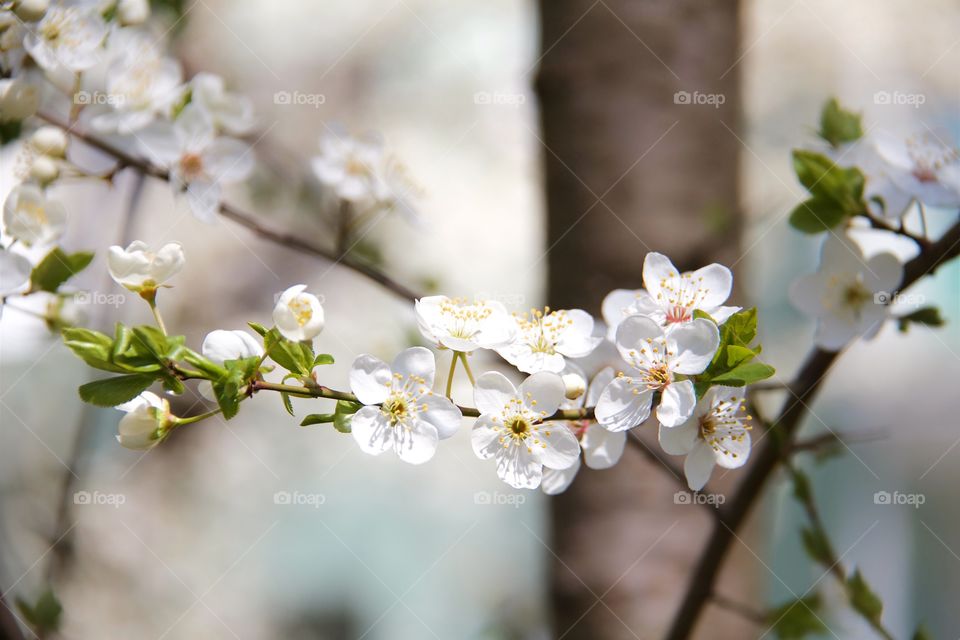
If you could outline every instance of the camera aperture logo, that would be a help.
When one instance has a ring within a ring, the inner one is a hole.
[[[876,491],[873,496],[874,504],[883,505],[911,506],[917,509],[926,502],[925,494],[919,493],[904,493],[897,491],[890,492],[886,491]]]
[[[476,505],[491,506],[510,506],[517,508],[526,503],[526,496],[521,493],[506,493],[498,491],[479,491],[474,493],[474,502]]]
[[[683,505],[710,505],[718,508],[725,503],[726,499],[725,495],[721,494],[715,494],[683,491],[681,490],[674,493],[674,504]]]
[[[682,90],[675,92],[673,99],[675,105],[708,105],[718,109],[722,105],[726,102],[725,94],[719,93],[707,93],[696,91],[691,92]]]
[[[86,506],[111,506],[115,508],[121,507],[126,501],[126,496],[121,493],[105,493],[98,491],[91,492],[87,491],[78,491],[73,494],[73,501],[75,505]]]
[[[279,491],[274,494],[273,499],[274,504],[286,506],[305,506],[317,509],[325,503],[326,499],[324,494],[316,493],[306,493],[298,491]]]
[[[325,94],[317,93],[308,93],[294,90],[296,91],[279,91],[274,94],[274,104],[284,106],[310,106],[318,110],[326,101]]]

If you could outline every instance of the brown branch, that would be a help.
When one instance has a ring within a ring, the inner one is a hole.
[[[423,296],[420,293],[395,280],[375,267],[334,249],[310,243],[298,234],[272,229],[261,224],[254,215],[222,202],[219,208],[223,216],[246,228],[258,236],[302,253],[322,258],[351,270],[371,280],[401,298],[412,300]],[[169,182],[170,177],[167,171],[143,159],[134,156],[96,137],[81,131],[47,114],[38,113],[37,117],[49,123],[67,130],[72,136],[116,159],[122,167],[129,167],[155,178]]]
[[[684,640],[689,638],[705,605],[712,593],[722,565],[736,537],[734,532],[742,525],[769,478],[778,466],[786,449],[791,445],[811,403],[830,369],[840,354],[816,349],[809,355],[796,377],[792,396],[786,400],[774,425],[775,432],[759,447],[734,499],[723,509],[702,552],[666,638],[670,640]],[[960,254],[960,223],[955,223],[940,239],[923,248],[918,256],[905,264],[903,280],[898,292],[910,286],[923,277],[934,272],[940,265]]]

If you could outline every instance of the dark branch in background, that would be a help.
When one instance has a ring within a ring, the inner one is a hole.
[[[707,544],[700,557],[667,636],[667,640],[683,640],[689,638],[704,607],[710,598],[723,563],[735,539],[735,532],[743,523],[766,483],[792,444],[799,428],[824,379],[840,353],[815,349],[807,358],[791,386],[793,392],[783,405],[778,417],[772,424],[773,431],[752,456],[753,460],[732,501],[720,513]],[[924,276],[932,273],[942,264],[960,254],[960,223],[955,223],[940,239],[923,247],[919,255],[905,264],[903,282],[896,293],[912,285]]]
[[[411,300],[422,297],[420,293],[395,280],[380,270],[347,254],[339,252],[335,249],[311,243],[299,235],[269,228],[258,222],[256,216],[225,203],[220,203],[220,211],[223,216],[245,227],[260,237],[300,252],[322,258],[350,269],[371,280],[401,298]],[[129,154],[98,138],[77,130],[69,125],[47,114],[38,113],[37,117],[67,131],[74,137],[116,159],[122,168],[129,167],[149,176],[169,182],[170,177],[167,171],[153,165],[147,161]]]

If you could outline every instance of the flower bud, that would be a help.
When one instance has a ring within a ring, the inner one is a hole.
[[[143,24],[150,16],[150,6],[148,0],[119,0],[117,7],[117,15],[121,25],[128,26]]]
[[[176,419],[170,412],[169,402],[146,390],[129,402],[117,406],[116,408],[127,413],[119,422],[117,439],[120,444],[128,449],[139,450],[151,449],[163,440],[175,424]]]
[[[38,21],[43,18],[49,6],[49,0],[17,0],[14,4],[13,9],[18,18],[26,22],[31,22]]]
[[[60,171],[58,164],[55,160],[47,156],[39,156],[33,160],[30,170],[30,177],[35,180],[41,185],[45,187],[54,181],[59,177]]]
[[[13,121],[22,120],[36,113],[39,106],[39,92],[35,86],[18,79],[2,79],[0,83],[0,121]]]
[[[35,131],[30,140],[30,144],[38,153],[56,158],[64,158],[69,140],[66,133],[58,127],[52,126],[44,126]]]
[[[273,312],[273,320],[282,336],[292,341],[298,341],[311,340],[322,331],[324,324],[324,311],[317,297],[309,293],[305,293],[306,285],[297,285],[287,289],[280,296]]]
[[[569,400],[575,400],[581,397],[586,391],[586,382],[581,374],[575,373],[567,373],[562,376],[565,390],[565,397]]]

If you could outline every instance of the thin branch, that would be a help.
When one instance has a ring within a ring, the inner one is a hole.
[[[670,475],[680,489],[684,491],[689,491],[682,468],[678,467],[669,457],[658,448],[649,446],[634,430],[628,431],[628,443],[638,452],[654,463],[654,466],[662,466]],[[718,510],[714,506],[705,504],[715,516]]]
[[[342,255],[335,249],[325,247],[308,242],[299,234],[271,229],[261,224],[254,215],[222,202],[219,209],[223,216],[246,228],[260,237],[302,253],[323,258],[335,264],[341,265],[371,280],[401,298],[410,300],[422,297],[420,293],[400,283],[378,269],[349,255]],[[37,117],[49,123],[67,130],[71,135],[89,145],[113,157],[123,167],[132,168],[146,175],[169,182],[170,177],[167,171],[132,155],[94,136],[76,129],[47,114],[37,113]]]
[[[915,243],[922,249],[929,247],[932,243],[925,235],[919,236],[906,230],[902,223],[899,227],[895,227],[883,220],[872,215],[862,215],[869,223],[872,228],[887,231],[904,237],[911,240]]]
[[[880,432],[873,431],[860,433],[839,433],[831,432],[796,442],[790,446],[787,455],[792,455],[805,452],[816,453],[822,452],[838,445],[858,444],[872,442],[884,439],[886,434]]]
[[[712,600],[717,606],[732,612],[753,623],[759,626],[766,626],[768,623],[768,616],[762,611],[745,604],[726,597],[719,593],[714,593],[710,595]]]
[[[790,447],[802,422],[824,379],[840,353],[815,349],[809,355],[795,378],[796,384],[774,423],[775,437],[766,438],[752,457],[752,462],[733,500],[724,507],[694,570],[680,606],[677,610],[667,636],[667,640],[685,640],[689,638],[706,603],[709,599],[725,559],[736,538],[735,531],[742,525],[769,478],[777,468],[784,450]],[[922,249],[919,255],[905,264],[902,283],[897,292],[909,287],[923,277],[934,272],[939,266],[960,254],[960,223],[954,223],[941,238]]]

